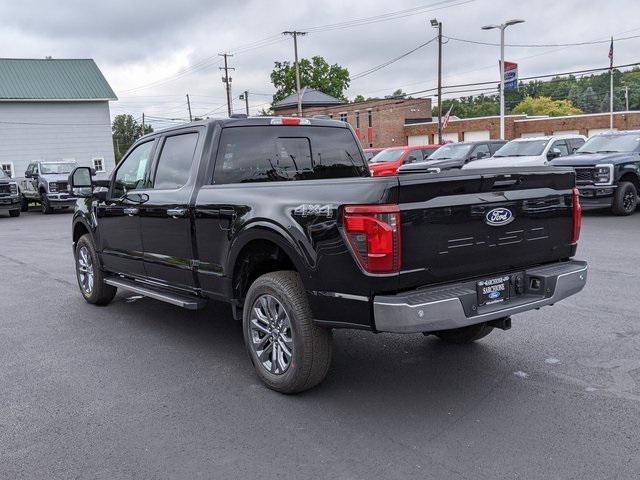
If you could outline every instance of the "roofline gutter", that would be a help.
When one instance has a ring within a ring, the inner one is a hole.
[[[118,101],[117,97],[112,98],[103,98],[81,99],[57,99],[44,98],[40,99],[28,98],[23,99],[17,98],[13,98],[9,99],[5,98],[0,98],[0,102],[12,103],[35,102],[101,102]]]

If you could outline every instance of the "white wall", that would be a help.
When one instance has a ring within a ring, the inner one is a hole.
[[[23,176],[27,165],[33,160],[50,160],[75,159],[79,164],[90,166],[93,158],[103,158],[104,170],[110,172],[115,167],[108,102],[0,102],[0,164],[13,163],[14,176]]]
[[[523,133],[521,136],[521,138],[529,138],[545,136],[544,132],[533,132],[531,133]]]
[[[482,130],[480,131],[464,131],[464,141],[475,141],[490,140],[490,130]]]
[[[423,145],[429,144],[429,136],[427,135],[415,135],[413,136],[408,136],[408,146]]]
[[[579,134],[579,130],[560,130],[556,131],[553,131],[554,135],[577,135]]]
[[[458,142],[458,133],[456,132],[452,133],[443,133],[442,135],[442,139],[443,141]]]

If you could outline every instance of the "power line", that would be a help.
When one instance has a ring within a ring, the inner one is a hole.
[[[611,40],[598,40],[596,41],[590,41],[570,43],[548,44],[505,44],[506,47],[525,48],[546,48],[563,47],[580,46],[600,44],[608,44]],[[449,40],[473,44],[489,46],[500,46],[499,43],[486,42],[459,38],[458,37],[444,36]],[[622,41],[631,39],[640,38],[640,35],[633,35],[635,36],[630,36],[618,38],[614,38],[614,41]]]
[[[437,37],[435,37],[402,54],[389,60],[362,72],[356,74],[351,77],[351,81],[359,79],[371,74],[396,62],[406,57],[420,49],[428,45],[437,39]]]

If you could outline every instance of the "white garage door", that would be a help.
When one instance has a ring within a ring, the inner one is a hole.
[[[458,142],[458,133],[456,132],[454,133],[443,133],[442,136],[442,140],[445,142],[449,141],[450,142]]]
[[[545,136],[544,132],[533,132],[529,133],[523,133],[521,136],[521,138],[525,138],[540,137]]]
[[[429,144],[429,136],[427,135],[416,135],[414,136],[408,136],[408,145],[410,146],[421,145],[425,145]]]
[[[588,137],[599,134],[608,132],[614,130],[612,131],[616,131],[619,129],[615,128],[614,129],[604,128],[597,128],[595,129],[589,129],[588,132]]]
[[[557,131],[553,131],[554,135],[577,135],[579,134],[579,130],[561,130]]]
[[[488,130],[483,130],[481,131],[465,131],[464,134],[464,141],[476,141],[489,140],[490,138],[490,131]]]

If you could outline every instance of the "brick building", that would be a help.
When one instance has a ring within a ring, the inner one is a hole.
[[[418,124],[425,125],[432,121],[431,114],[431,99],[412,99],[392,98],[353,103],[343,103],[339,100],[314,90],[305,88],[301,91],[302,97],[303,116],[308,117],[323,115],[350,123],[353,128],[363,147],[378,147],[401,146],[407,144],[406,125]],[[295,116],[297,112],[297,95],[294,94],[273,105],[273,109],[276,114],[286,116]]]
[[[507,139],[569,133],[574,133],[589,136],[609,130],[609,113],[587,114],[558,117],[532,117],[525,115],[506,115],[505,120],[505,134]],[[467,141],[499,138],[500,120],[497,116],[466,119],[452,119],[443,133],[444,140],[457,141]],[[437,139],[437,122],[430,121],[419,123],[404,123],[404,133],[409,145],[417,144],[432,143]],[[640,129],[640,111],[614,112],[614,130],[627,130]]]

